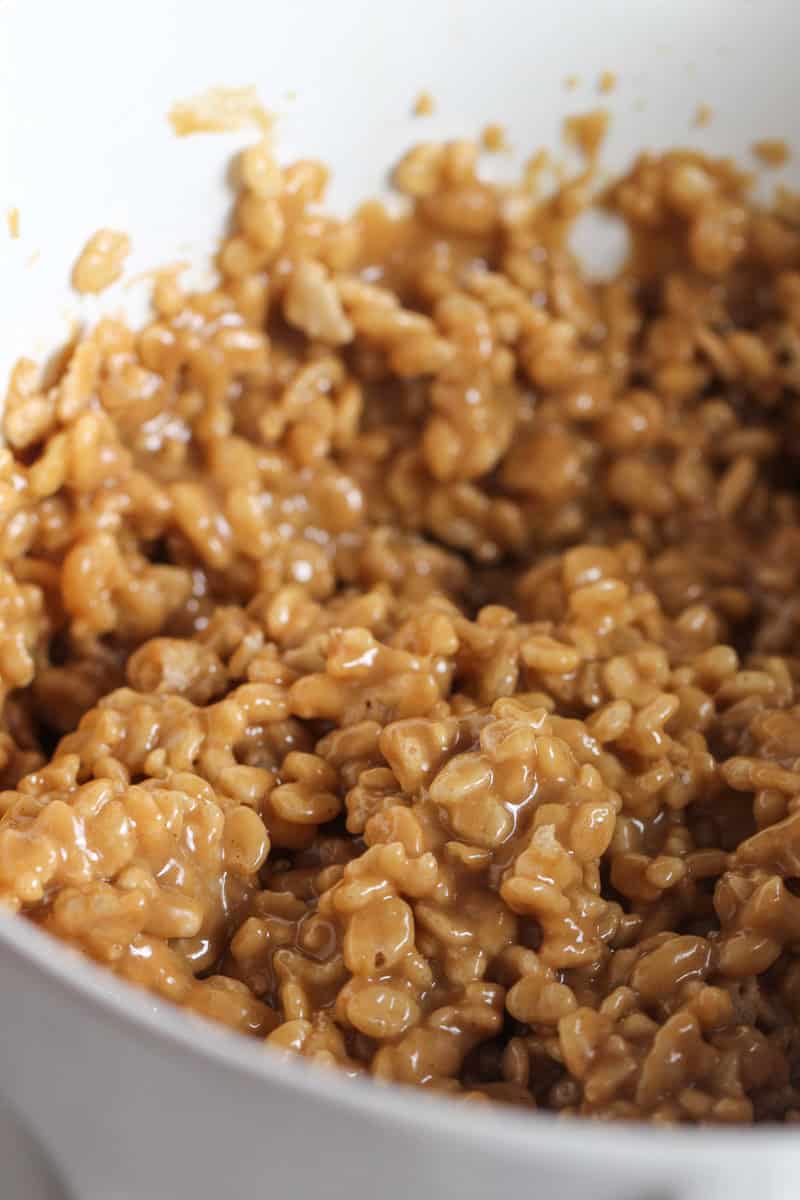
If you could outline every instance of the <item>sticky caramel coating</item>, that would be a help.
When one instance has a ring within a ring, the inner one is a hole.
[[[8,387],[0,471],[0,900],[130,981],[287,1052],[355,1074],[577,1115],[693,1122],[798,1120],[800,797],[798,395],[800,388],[800,233],[787,204],[774,213],[753,205],[742,172],[689,151],[642,156],[602,199],[630,229],[631,262],[611,281],[588,280],[564,240],[592,190],[586,171],[542,198],[533,171],[515,187],[485,183],[472,142],[417,145],[398,163],[394,181],[410,202],[403,218],[368,203],[346,221],[324,211],[325,168],[307,160],[280,167],[266,140],[243,152],[232,229],[218,250],[219,286],[187,294],[174,270],[158,276],[152,320],[138,332],[106,319],[68,350],[47,379],[22,359]],[[597,152],[597,119],[572,124],[572,139],[590,158]]]

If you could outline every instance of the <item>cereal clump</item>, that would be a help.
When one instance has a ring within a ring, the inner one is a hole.
[[[564,243],[570,220],[588,203],[585,173],[552,196],[483,182],[472,142],[418,145],[395,171],[411,211],[398,219],[371,203],[344,221],[320,208],[327,172],[311,160],[280,168],[265,141],[244,152],[233,229],[218,251],[219,287],[187,294],[174,271],[157,279],[152,320],[139,333],[106,319],[72,348],[45,384],[31,361],[19,362],[8,388],[0,466],[0,899],[124,978],[281,1049],[358,1074],[574,1114],[722,1123],[800,1119],[800,660],[795,653],[800,625],[800,227],[748,201],[748,180],[730,164],[686,152],[642,156],[605,199],[631,230],[632,262],[611,282],[588,282]],[[597,120],[572,132],[591,158],[601,131]]]

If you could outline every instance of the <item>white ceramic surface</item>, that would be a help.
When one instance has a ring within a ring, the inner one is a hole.
[[[688,143],[743,156],[756,137],[794,135],[799,11],[796,0],[370,0],[71,0],[0,0],[0,216],[18,206],[22,236],[13,241],[0,221],[0,390],[11,361],[21,352],[44,356],[75,320],[95,317],[97,301],[77,305],[68,288],[69,267],[86,236],[102,224],[127,229],[135,242],[130,274],[179,258],[190,258],[201,275],[226,211],[225,167],[240,135],[175,139],[164,116],[172,103],[212,84],[256,84],[267,106],[278,112],[282,154],[320,155],[334,166],[333,202],[340,207],[374,191],[384,169],[411,140],[477,132],[489,119],[503,122],[520,157],[541,144],[555,145],[562,116],[598,105],[595,82],[603,69],[619,73],[619,87],[603,101],[614,115],[606,162],[621,167],[638,147]],[[357,1085],[282,1063],[228,1034],[204,1027],[123,986],[16,919],[0,918],[0,1087],[49,1156],[74,1200],[166,1200],[259,1194],[393,1200],[457,1196],[469,1200],[501,1192],[538,1200],[717,1200],[787,1200],[800,1194],[800,1143],[792,1131],[680,1131],[557,1123],[543,1116],[464,1108],[416,1094]],[[31,1137],[18,1135],[0,1111],[0,1200],[52,1200],[59,1192]],[[141,311],[142,289],[118,287],[102,299],[104,309]],[[410,119],[412,99],[422,87],[435,93],[438,114],[424,121]],[[700,101],[715,109],[707,129],[691,128]],[[5,1148],[19,1145],[15,1182]],[[564,78],[574,73],[582,84],[568,92]],[[498,157],[492,169],[506,172],[513,164]]]

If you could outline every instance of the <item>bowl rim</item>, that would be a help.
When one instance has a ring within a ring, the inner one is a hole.
[[[457,1105],[448,1097],[424,1093],[425,1103],[419,1105],[420,1089],[402,1085],[385,1086],[323,1070],[309,1063],[270,1052],[254,1054],[251,1040],[134,986],[16,914],[0,912],[0,960],[8,953],[34,967],[36,972],[112,1022],[135,1027],[166,1048],[201,1059],[234,1073],[272,1083],[319,1102],[330,1103],[355,1115],[365,1111],[408,1132],[433,1131],[456,1142],[478,1143],[485,1152],[500,1151],[539,1162],[557,1158],[563,1165],[564,1153],[574,1153],[577,1142],[573,1123],[546,1112],[519,1111],[511,1107]],[[744,1131],[739,1127],[652,1126],[643,1123],[584,1120],[580,1129],[581,1170],[588,1170],[612,1156],[619,1161],[621,1139],[624,1135],[625,1165],[631,1172],[673,1168],[678,1161],[687,1172],[702,1168],[719,1172],[721,1161],[730,1170],[771,1154],[800,1158],[800,1144],[793,1133],[778,1125],[761,1125]],[[199,1025],[204,1035],[197,1039]]]

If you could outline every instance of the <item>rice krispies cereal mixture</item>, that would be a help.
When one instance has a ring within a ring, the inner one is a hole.
[[[152,321],[138,333],[108,318],[72,346],[45,384],[33,363],[21,360],[8,388],[0,466],[0,681],[2,685],[0,876],[1,901],[131,981],[281,1050],[360,1074],[571,1114],[666,1121],[791,1121],[800,1117],[800,606],[800,225],[788,202],[771,212],[748,200],[749,180],[729,163],[682,152],[643,156],[603,199],[631,228],[632,262],[611,282],[590,282],[566,249],[565,232],[591,196],[586,174],[545,198],[535,194],[536,169],[514,188],[482,182],[474,144],[418,145],[396,168],[395,183],[412,201],[410,216],[392,218],[375,202],[342,221],[320,207],[327,173],[316,161],[279,167],[266,141],[243,152],[233,230],[218,251],[219,287],[187,295],[175,271],[158,277]]]

